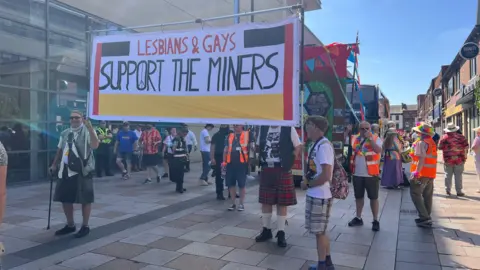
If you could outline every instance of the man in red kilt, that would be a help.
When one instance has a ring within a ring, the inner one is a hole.
[[[256,238],[256,242],[264,242],[273,238],[271,224],[272,219],[273,205],[276,205],[277,211],[277,221],[278,231],[276,236],[278,247],[287,247],[284,229],[285,227],[288,206],[297,204],[294,182],[291,170],[296,156],[300,155],[301,145],[297,131],[292,127],[262,126],[257,139],[257,144],[259,147],[259,161],[262,171],[260,176],[259,201],[262,205],[262,218],[263,230]]]

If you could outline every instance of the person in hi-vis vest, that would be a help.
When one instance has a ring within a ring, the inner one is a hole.
[[[96,132],[100,142],[99,146],[95,153],[96,165],[96,173],[97,177],[102,177],[102,172],[105,171],[106,176],[114,176],[111,172],[111,144],[113,136],[111,130],[108,129],[106,121],[101,121],[99,127],[96,128]]]
[[[249,132],[244,130],[244,125],[234,125],[234,132],[229,134],[226,138],[223,159],[222,167],[226,167],[226,173],[225,180],[228,187],[230,196],[232,200],[232,205],[227,209],[230,211],[238,210],[239,211],[244,211],[245,187],[249,163]],[[236,188],[237,184],[240,191],[239,205],[236,204]]]
[[[417,226],[422,227],[430,227],[432,224],[431,216],[434,185],[433,182],[436,177],[437,163],[437,147],[432,137],[435,133],[433,128],[429,125],[425,123],[420,123],[420,124],[412,129],[412,130],[418,134],[417,140],[413,143],[411,153],[412,160],[410,168],[411,174],[411,183],[410,190],[411,198],[419,214],[419,218],[415,219]]]
[[[378,201],[380,176],[380,160],[382,148],[382,140],[375,134],[371,130],[370,123],[364,121],[359,124],[359,134],[352,137],[352,147],[353,153],[351,157],[351,172],[353,176],[353,181],[354,193],[356,201],[356,216],[347,225],[351,227],[356,226],[363,226],[362,211],[363,211],[365,190],[370,201],[371,210],[373,215],[372,230],[377,231],[381,228],[378,219],[379,203]]]

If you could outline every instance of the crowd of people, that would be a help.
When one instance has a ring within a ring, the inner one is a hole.
[[[55,232],[56,236],[74,233],[77,238],[90,234],[89,219],[94,196],[93,176],[113,175],[112,158],[124,179],[129,180],[132,171],[144,168],[147,172],[146,184],[166,178],[175,183],[175,192],[185,193],[184,174],[190,171],[189,154],[197,149],[196,135],[186,125],[169,129],[165,137],[151,124],[131,129],[128,122],[123,122],[121,130],[108,130],[106,122],[101,122],[95,129],[80,111],[72,111],[70,117],[70,127],[61,133],[55,158],[49,172],[58,176],[53,200],[62,203],[67,222],[63,228]],[[413,130],[415,139],[408,148],[408,139],[400,134],[391,122],[388,129],[382,136],[378,125],[363,121],[358,126],[358,133],[348,137],[351,144],[350,171],[356,205],[356,214],[347,226],[364,226],[362,215],[366,192],[373,216],[372,231],[379,231],[379,187],[394,188],[409,182],[411,198],[418,212],[418,218],[414,220],[419,227],[431,227],[432,196],[437,167],[437,149],[443,152],[446,194],[450,196],[453,178],[457,196],[465,196],[462,187],[462,175],[470,146],[456,125],[450,124],[444,129],[445,133],[440,137],[428,123],[419,123]],[[294,127],[264,126],[249,129],[243,125],[221,125],[218,131],[210,138],[210,132],[215,126],[207,123],[200,134],[199,143],[202,159],[202,170],[199,180],[200,185],[210,186],[210,172],[213,168],[217,200],[225,200],[224,191],[227,185],[230,201],[227,211],[245,211],[244,205],[247,177],[253,163],[260,168],[258,198],[262,214],[262,228],[255,240],[259,242],[269,241],[275,235],[278,247],[287,247],[285,228],[289,206],[298,204],[292,173],[293,160],[299,157],[304,147]],[[327,119],[320,116],[310,116],[303,127],[310,142],[301,189],[305,189],[305,228],[316,236],[318,261],[311,269],[334,269],[327,232],[329,219],[333,206],[334,183],[339,169],[332,144],[325,135],[330,127]],[[5,183],[7,167],[7,155],[4,147],[0,143],[0,201],[5,207]],[[82,227],[77,231],[74,219],[73,204],[82,204]],[[471,148],[478,168],[480,152],[480,138],[476,137]],[[404,162],[411,162],[409,180],[404,173],[402,166]],[[276,228],[272,228],[273,209],[276,205]],[[158,165],[163,162],[164,172],[160,171]],[[3,206],[0,210],[0,221],[3,214]],[[480,135],[480,128],[473,129]]]

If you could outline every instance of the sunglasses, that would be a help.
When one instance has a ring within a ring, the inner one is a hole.
[[[361,130],[367,131],[371,129],[369,128],[361,128]]]
[[[73,120],[77,120],[83,118],[79,116],[70,116],[70,119]]]

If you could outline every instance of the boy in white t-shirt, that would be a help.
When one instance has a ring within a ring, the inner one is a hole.
[[[328,236],[326,235],[331,208],[333,200],[330,188],[330,184],[333,175],[334,157],[334,150],[332,145],[328,139],[323,136],[328,129],[328,123],[327,119],[321,116],[314,116],[307,119],[305,126],[308,137],[313,143],[309,150],[307,171],[302,185],[302,189],[307,190],[306,195],[305,218],[305,228],[311,233],[316,235],[317,245],[318,262],[317,267],[313,266],[309,269],[324,270],[333,270],[334,268],[330,253],[330,242]]]

